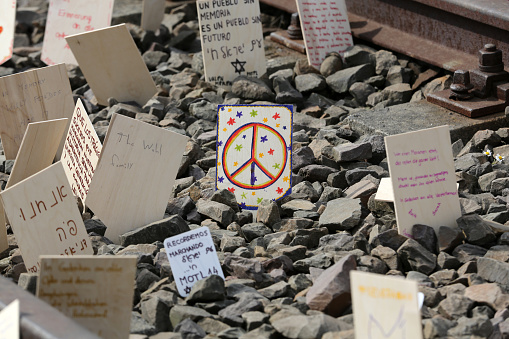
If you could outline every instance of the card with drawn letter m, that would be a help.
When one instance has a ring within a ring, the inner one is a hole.
[[[255,210],[263,199],[277,200],[291,193],[292,157],[292,137],[293,105],[287,105],[273,106],[269,105],[218,105],[217,132],[216,189],[227,189],[234,194],[241,208]]]

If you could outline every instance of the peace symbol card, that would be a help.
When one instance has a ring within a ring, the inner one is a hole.
[[[1,1],[0,4],[0,65],[12,58],[15,27],[16,0],[10,0],[8,1]]]
[[[216,189],[227,189],[234,193],[241,208],[255,210],[263,199],[277,200],[291,193],[291,183],[292,165],[291,167],[293,106],[289,105],[272,106],[268,105],[218,105],[217,136]]]

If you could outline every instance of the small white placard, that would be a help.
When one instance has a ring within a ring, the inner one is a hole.
[[[188,296],[193,285],[198,281],[211,275],[220,275],[224,280],[224,276],[217,255],[214,243],[208,227],[202,227],[197,229],[193,230],[165,239],[164,244],[165,248],[175,281],[180,295],[184,297]]]
[[[15,27],[16,0],[5,0],[0,2],[0,65],[4,63],[9,60],[12,56],[13,52],[13,47]]]
[[[20,332],[19,329],[20,308],[18,298],[12,302],[0,312],[0,339],[19,339]]]

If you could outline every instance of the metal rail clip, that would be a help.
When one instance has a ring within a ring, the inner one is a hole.
[[[504,70],[504,64],[502,60],[502,51],[497,49],[494,44],[487,44],[479,52],[479,62],[478,69],[468,71],[462,70],[455,71],[453,78],[453,83],[450,89],[433,93],[427,96],[427,100],[432,103],[472,118],[474,118],[504,111],[505,107],[509,106],[509,73]]]

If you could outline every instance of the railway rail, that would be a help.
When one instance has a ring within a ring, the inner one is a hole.
[[[505,65],[509,65],[509,1],[505,0],[346,0],[350,24],[353,36],[380,46],[412,57],[451,71],[455,71],[459,69],[471,69],[478,66],[478,50],[487,44],[494,44],[503,52]],[[291,13],[297,12],[296,2],[292,0],[260,0],[261,2]]]

